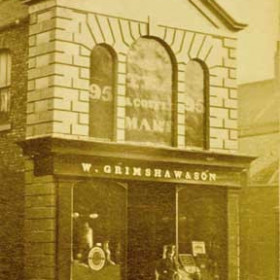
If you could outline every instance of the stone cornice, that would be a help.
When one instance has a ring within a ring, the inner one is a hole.
[[[227,11],[214,0],[202,0],[205,1],[207,5],[215,11],[216,11],[219,16],[234,30],[237,31],[239,31],[243,29],[247,26],[247,24],[236,21]]]
[[[251,161],[255,159],[255,157],[234,153],[226,153],[204,150],[198,151],[181,149],[174,147],[160,147],[142,146],[123,143],[111,143],[97,142],[78,140],[73,140],[49,137],[44,137],[25,140],[18,143],[22,148],[25,154],[32,157],[40,156],[44,156],[52,154],[65,154],[78,156],[88,156],[116,158],[123,158],[127,159],[156,161],[168,163],[195,164],[206,164],[210,166],[219,166],[225,168],[232,168],[241,169],[248,168]]]

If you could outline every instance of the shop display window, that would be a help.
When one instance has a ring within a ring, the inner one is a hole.
[[[178,254],[180,263],[185,267],[189,274],[194,279],[199,276],[202,280],[219,280],[227,278],[227,218],[226,191],[211,187],[201,187],[197,186],[193,187],[189,186],[181,189],[178,194]]]
[[[86,181],[76,184],[73,189],[72,226],[72,280],[105,280],[109,279],[122,280],[164,280],[167,272],[181,280],[221,280],[227,278],[227,198],[226,191],[217,187],[183,186],[172,186],[168,184],[144,183],[140,182],[118,183],[111,181],[95,179],[94,181]]]
[[[123,185],[110,182],[100,182],[95,180],[94,182],[85,182],[77,184],[74,188],[73,193],[72,229],[72,280],[100,280],[111,279],[120,280],[124,279],[126,264],[126,190]]]

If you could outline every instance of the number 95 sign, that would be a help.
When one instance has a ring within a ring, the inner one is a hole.
[[[90,87],[90,99],[98,101],[108,102],[112,102],[113,98],[112,93],[112,87],[110,86],[104,85],[106,86],[100,86],[96,84],[91,84]]]

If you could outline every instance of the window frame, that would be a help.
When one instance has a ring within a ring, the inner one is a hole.
[[[5,60],[7,61],[2,64],[6,64],[5,71],[4,73],[6,77],[2,80],[4,81],[3,86],[1,83],[0,85],[0,110],[1,112],[2,104],[2,96],[1,96],[3,92],[7,91],[8,100],[7,101],[7,107],[8,105],[7,112],[4,113],[7,114],[7,120],[0,121],[0,132],[3,131],[11,129],[11,100],[12,72],[12,55],[10,49],[6,48],[2,48],[1,50],[0,48],[0,67],[1,65],[1,60],[3,56]]]
[[[204,134],[203,141],[204,145],[202,147],[190,146],[186,145],[186,139],[185,142],[185,148],[187,149],[202,150],[209,150],[210,146],[209,132],[210,128],[210,119],[209,121],[210,115],[210,110],[209,91],[209,87],[210,83],[209,78],[210,77],[209,70],[205,62],[199,59],[195,58],[196,59],[191,59],[186,63],[185,68],[185,72],[186,72],[186,68],[190,62],[195,62],[199,64],[203,72],[203,92],[204,108],[204,112],[203,116],[204,120],[203,119],[204,129]],[[185,74],[185,85],[186,83],[186,73]],[[186,121],[185,123],[185,132],[186,130]],[[186,91],[185,90],[184,95],[186,95]]]
[[[116,142],[117,128],[117,90],[116,92],[117,84],[118,62],[117,54],[113,47],[109,45],[104,43],[99,43],[101,44],[97,44],[92,48],[89,59],[90,59],[89,78],[89,86],[91,86],[92,72],[92,56],[94,51],[96,47],[101,47],[105,49],[111,55],[112,61],[112,102],[111,106],[112,112],[112,126],[111,133],[110,131],[111,137],[109,138],[104,138],[93,136],[92,136],[90,132],[91,128],[91,99],[90,95],[91,93],[89,88],[89,134],[88,132],[89,137],[100,141],[101,140],[107,142]]]
[[[132,143],[141,146],[151,145],[160,147],[164,147],[168,148],[173,147],[178,147],[178,109],[178,63],[176,57],[171,48],[165,41],[158,37],[148,35],[150,36],[141,36],[130,45],[127,55],[126,66],[127,69],[128,63],[128,58],[129,52],[132,46],[137,43],[138,39],[146,39],[153,40],[159,43],[164,49],[170,60],[171,71],[172,71],[170,79],[171,79],[171,135],[170,144],[166,145],[164,144],[160,144],[149,142],[142,141],[124,140],[127,143]],[[125,85],[126,87],[126,97],[127,95],[127,81]],[[126,71],[126,75],[129,73]],[[126,112],[125,115],[126,117]]]

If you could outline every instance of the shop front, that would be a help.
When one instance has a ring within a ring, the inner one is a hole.
[[[21,144],[26,155],[25,256],[25,278],[29,280],[41,279],[64,280],[168,280],[172,278],[239,280],[239,230],[238,195],[251,158],[237,154],[238,147],[236,59],[237,43],[237,32],[247,26],[235,20],[214,1],[142,1],[112,0],[102,1],[24,0],[29,7],[29,43],[26,139]]]
[[[242,156],[207,152],[181,151],[177,149],[144,147],[122,144],[111,144],[64,140],[52,138],[43,138],[25,141],[24,147],[27,154],[33,155],[35,176],[39,178],[48,175],[55,177],[57,208],[56,219],[57,279],[78,280],[96,280],[115,279],[124,280],[161,279],[158,265],[166,256],[167,248],[172,246],[175,259],[182,279],[233,279],[238,271],[238,191],[244,183],[245,174],[250,158]]]

